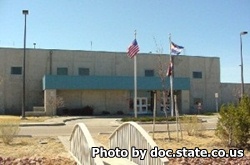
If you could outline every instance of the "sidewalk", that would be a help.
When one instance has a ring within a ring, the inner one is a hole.
[[[23,127],[28,126],[60,126],[65,125],[65,122],[75,120],[88,118],[92,118],[88,116],[80,117],[82,116],[68,116],[66,117],[54,117],[50,119],[48,119],[42,122],[25,122],[25,120],[21,122],[19,126]]]
[[[53,117],[42,122],[25,122],[25,120],[20,123],[21,128],[22,127],[29,126],[60,126],[65,125],[65,123],[69,121],[81,119],[85,119],[96,118],[96,116],[73,116],[59,117],[55,116],[57,117]],[[202,115],[198,115],[197,114],[198,118],[202,119],[202,121],[210,123],[211,122],[217,122],[219,116],[217,115],[210,116]],[[138,122],[138,124],[152,124],[152,122],[149,123],[145,122]],[[119,121],[117,121],[121,124],[123,122]],[[161,124],[163,123],[158,123]],[[99,115],[98,117],[100,117]]]

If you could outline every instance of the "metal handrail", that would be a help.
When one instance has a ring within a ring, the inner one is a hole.
[[[153,158],[151,157],[149,152],[156,147],[157,147],[157,145],[150,136],[141,126],[134,122],[126,122],[122,124],[117,128],[115,130],[110,136],[109,138],[110,142],[110,149],[115,149],[113,148],[118,147],[121,149],[126,149],[129,153],[129,160],[140,165],[167,165],[169,161],[167,158],[159,158],[161,157]],[[135,158],[131,157],[131,148],[134,147],[137,149],[142,149],[147,150],[147,154],[143,160],[140,159],[140,157]]]
[[[96,147],[96,146],[92,137],[90,134],[90,133],[86,126],[82,123],[79,123],[75,125],[71,135],[70,138],[70,150],[72,155],[76,161],[78,165],[104,165],[102,159],[97,156],[94,158],[91,157],[91,151],[92,147]]]

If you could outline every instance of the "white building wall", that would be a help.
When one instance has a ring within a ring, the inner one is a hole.
[[[220,68],[219,59],[217,58],[209,58],[209,59],[202,57],[198,57],[194,58],[189,59],[191,83],[190,101],[191,106],[190,110],[194,112],[196,112],[196,106],[195,100],[200,99],[202,100],[202,107],[203,111],[215,111],[215,102],[214,93],[219,92],[220,84]],[[194,78],[193,75],[194,70],[196,72],[201,72],[202,74],[202,78]]]
[[[118,111],[122,111],[124,113],[129,113],[129,92],[124,90],[58,90],[57,92],[57,96],[64,98],[64,103],[65,107],[70,107],[74,109],[80,109],[86,106],[90,106],[94,108],[94,114],[100,114],[104,111],[109,112],[112,114],[117,114]]]
[[[34,106],[43,106],[44,92],[42,89],[42,79],[45,74],[50,74],[57,75],[57,67],[68,67],[68,75],[78,75],[78,67],[90,68],[90,75],[101,76],[134,76],[134,60],[127,57],[126,53],[116,52],[102,52],[86,51],[62,50],[26,49],[26,100],[27,110],[32,110]],[[181,101],[188,100],[190,101],[189,108],[193,109],[193,98],[202,98],[204,102],[204,106],[206,110],[214,110],[214,93],[218,91],[220,87],[220,65],[219,58],[211,57],[174,56],[175,70],[175,77],[190,77],[191,85],[189,92],[184,91],[182,96],[190,94],[188,99],[181,97]],[[22,95],[22,75],[11,75],[10,72],[12,66],[22,66],[23,53],[23,49],[0,48],[0,113],[21,113]],[[169,56],[165,55],[149,54],[139,54],[137,57],[137,76],[145,76],[145,69],[153,69],[155,72],[155,76],[158,76],[158,72],[159,60],[167,65],[169,62]],[[100,102],[97,108],[103,111],[105,106],[101,105],[104,98],[112,98],[113,94],[103,92],[99,91],[99,95],[92,95]],[[67,103],[75,106],[79,106],[84,104],[78,104],[79,94],[72,91],[68,93],[71,97],[65,94],[66,100],[72,100]],[[192,79],[192,71],[202,71],[202,79]],[[117,91],[119,96],[124,97],[129,94],[121,91]],[[128,106],[128,104],[120,100],[119,103],[124,107]],[[188,111],[187,104],[185,104],[185,108],[185,112]],[[89,104],[93,102],[90,96]],[[111,105],[109,100],[105,103]],[[75,97],[75,101],[70,99]],[[119,109],[118,107],[113,109]]]

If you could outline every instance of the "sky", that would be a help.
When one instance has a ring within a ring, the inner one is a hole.
[[[134,38],[134,30],[137,32],[136,38],[140,48],[140,53],[156,53],[158,47],[163,48],[163,54],[169,54],[169,34],[171,34],[172,41],[179,45],[184,46],[185,50],[181,55],[193,56],[220,57],[221,75],[221,82],[241,83],[240,58],[240,33],[247,30],[249,34],[242,36],[242,41],[244,68],[244,79],[245,83],[250,83],[250,0],[143,0],[145,1],[137,0],[0,0],[0,47],[23,48],[24,42],[24,16],[21,10],[29,10],[27,17],[27,21],[26,48],[33,48],[36,42],[36,48],[47,49],[91,50],[96,51],[126,52],[128,47]]]

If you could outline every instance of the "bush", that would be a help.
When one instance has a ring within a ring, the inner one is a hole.
[[[230,104],[221,106],[219,114],[220,114],[220,118],[219,118],[216,131],[216,135],[223,140],[223,142],[227,144],[230,147],[246,147],[250,137],[250,101],[249,97],[243,97],[238,105]]]
[[[110,115],[110,112],[108,111],[102,111],[102,115]]]
[[[182,125],[182,129],[185,131],[187,131],[187,134],[190,136],[201,136],[203,132],[204,129],[205,131],[205,129],[204,125],[203,125],[201,120],[196,116],[184,116],[180,118],[181,123]]]
[[[205,112],[201,114],[207,116],[212,116],[216,114],[213,112]]]
[[[117,111],[117,113],[115,114],[120,115],[124,115],[124,112],[122,111]]]
[[[13,140],[14,138],[18,133],[20,129],[19,128],[20,121],[18,120],[14,120],[6,118],[7,119],[1,119],[0,124],[0,136],[5,144],[10,144]]]
[[[58,108],[57,111],[57,115],[62,116],[68,115],[71,116],[89,116],[93,115],[94,111],[93,107],[89,106],[86,106],[82,108],[78,108],[70,109],[63,107],[65,108]]]
[[[87,106],[83,107],[82,111],[82,115],[93,115],[94,111],[94,108],[91,106]]]
[[[68,109],[64,107],[65,108],[58,108],[57,111],[57,115],[60,116],[64,116],[69,114],[68,110],[69,111]]]

